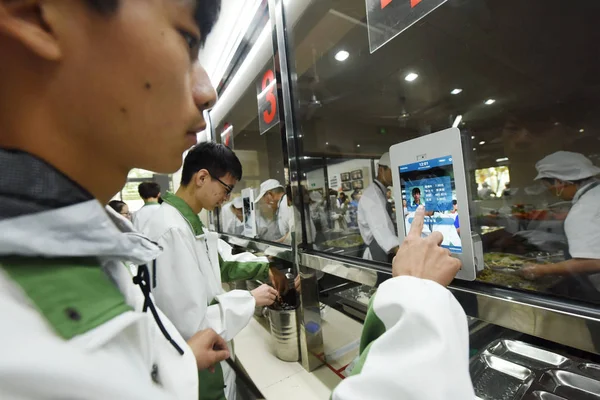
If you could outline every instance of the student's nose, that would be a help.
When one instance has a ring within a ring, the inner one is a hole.
[[[192,93],[194,101],[199,110],[202,112],[213,107],[217,99],[217,94],[210,81],[210,79],[203,67],[198,62],[194,67],[193,75],[192,79],[193,79]]]

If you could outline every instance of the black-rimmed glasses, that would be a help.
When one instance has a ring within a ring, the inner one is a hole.
[[[235,188],[227,184],[218,178],[215,177],[211,175],[211,179],[212,178],[219,182],[222,186],[226,188],[226,195],[229,196],[234,189]]]

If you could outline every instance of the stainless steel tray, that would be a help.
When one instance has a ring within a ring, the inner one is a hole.
[[[540,384],[548,388],[554,394],[568,399],[577,400],[600,400],[600,381],[583,376],[569,371],[561,370],[554,370],[543,374],[540,380]]]
[[[600,400],[600,366],[574,357],[569,357],[516,340],[499,339],[492,342],[477,355],[471,359],[470,369],[475,392],[479,399],[486,400]]]
[[[527,397],[527,399],[525,400],[568,400],[563,397],[544,391],[536,391],[532,393],[531,397]]]
[[[335,294],[340,297],[340,303],[348,305],[366,314],[368,310],[368,307],[370,299],[377,289],[364,285],[363,285],[341,291]]]
[[[488,347],[487,352],[527,367],[541,370],[551,368],[560,368],[569,363],[569,359],[558,354],[515,340],[501,340]]]
[[[533,372],[527,368],[493,355],[484,353],[478,357],[471,363],[470,370],[476,396],[483,400],[514,400],[521,399],[533,382],[534,378]]]

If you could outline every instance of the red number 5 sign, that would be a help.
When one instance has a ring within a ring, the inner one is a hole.
[[[279,116],[277,92],[277,81],[273,69],[269,68],[262,75],[257,82],[257,97],[260,133],[262,134],[279,122]]]

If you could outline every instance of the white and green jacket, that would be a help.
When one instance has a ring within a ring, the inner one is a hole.
[[[197,399],[198,381],[195,357],[175,328],[161,312],[157,311],[163,325],[177,349],[165,337],[151,314],[140,312],[145,300],[139,287],[133,284],[131,275],[125,263],[143,264],[155,258],[160,251],[157,245],[138,234],[120,230],[99,202],[69,179],[42,161],[25,153],[0,149],[0,241],[0,399],[64,399],[69,398],[102,399]]]
[[[243,290],[223,291],[222,282],[255,279],[265,281],[268,277],[269,263],[265,257],[257,257],[249,253],[234,255],[230,246],[218,238],[218,234],[204,228],[198,216],[182,199],[171,193],[163,195],[163,203],[144,227],[143,233],[162,247],[163,251],[157,259],[152,279],[153,283],[152,291],[158,305],[175,325],[184,338],[188,338],[198,331],[207,328],[212,328],[229,342],[248,324],[254,313],[255,301],[250,292]],[[222,362],[215,373],[200,372],[200,400],[235,399],[235,375],[226,362]]]
[[[475,398],[469,372],[469,340],[467,319],[463,310],[452,294],[445,288],[432,281],[409,277],[396,277],[382,283],[372,301],[365,322],[361,339],[359,362],[352,372],[353,376],[346,379],[336,388],[332,396],[332,400],[362,400],[366,399],[389,400],[470,400]]]

